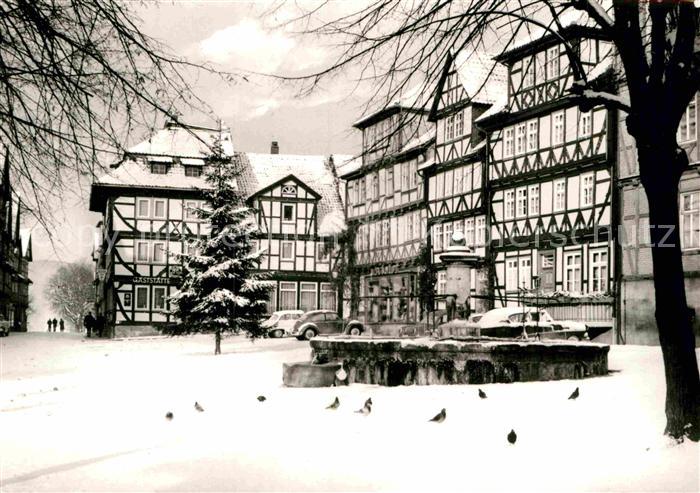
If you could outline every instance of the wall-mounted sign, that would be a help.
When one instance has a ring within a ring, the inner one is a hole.
[[[133,282],[139,284],[162,284],[166,285],[169,284],[169,278],[163,277],[134,277]]]

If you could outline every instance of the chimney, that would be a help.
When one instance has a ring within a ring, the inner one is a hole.
[[[279,148],[278,141],[272,141],[271,144],[271,154],[279,154]]]

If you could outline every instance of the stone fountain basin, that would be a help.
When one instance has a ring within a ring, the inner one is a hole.
[[[342,363],[348,375],[347,383],[360,383],[390,386],[407,385],[482,384],[577,379],[608,374],[608,345],[585,342],[563,341],[545,341],[537,342],[482,338],[439,339],[423,338],[406,339],[336,336],[332,337],[316,337],[310,341],[317,362],[329,362]]]

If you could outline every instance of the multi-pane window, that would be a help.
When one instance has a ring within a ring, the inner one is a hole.
[[[150,199],[137,199],[137,217],[144,218],[149,217],[150,203]]]
[[[314,310],[316,309],[316,304],[317,294],[316,292],[317,284],[313,282],[300,282],[300,309],[305,311]]]
[[[185,165],[184,168],[185,172],[185,176],[190,177],[200,177],[202,174],[202,167],[200,166],[195,166]]]
[[[515,215],[515,190],[509,190],[505,191],[504,214],[505,219],[512,219]]]
[[[442,251],[442,224],[434,224],[433,227],[433,235],[434,251]]]
[[[329,260],[329,249],[327,245],[323,242],[320,242],[316,244],[317,252],[317,261],[322,262],[328,262]]]
[[[376,201],[379,197],[379,178],[378,173],[374,173],[372,176],[372,194],[371,198]]]
[[[516,139],[515,150],[516,154],[521,154],[525,152],[526,138],[526,123],[521,123],[516,126]]]
[[[136,309],[148,309],[149,288],[146,286],[136,286]]]
[[[161,286],[159,287],[157,286],[153,288],[153,295],[152,308],[156,310],[161,310],[165,309],[166,305],[165,301],[166,297],[166,288]]]
[[[476,245],[482,246],[485,245],[486,239],[486,220],[484,216],[476,217]]]
[[[153,204],[153,217],[155,218],[164,219],[166,216],[166,199],[154,199]]]
[[[391,167],[386,170],[386,191],[387,195],[392,195],[394,190],[394,178],[393,167]]]
[[[564,121],[565,115],[564,111],[560,111],[560,112],[553,114],[553,122],[552,145],[559,145],[564,142],[565,132],[565,126]]]
[[[528,57],[522,61],[524,67],[523,86],[522,84],[523,89],[528,88],[533,86],[535,81],[535,57]]]
[[[336,310],[336,295],[335,291],[330,283],[321,283],[321,292],[320,301],[321,305],[320,308],[330,310]]]
[[[293,204],[283,204],[282,207],[282,218],[283,222],[293,222],[294,220],[294,210],[295,208]]]
[[[537,150],[538,146],[538,120],[535,119],[528,122],[527,127],[527,150],[532,151]]]
[[[700,191],[693,191],[695,192],[683,193],[681,197],[680,211],[681,245],[682,249],[687,250],[700,248]]]
[[[605,292],[607,288],[608,268],[608,251],[591,251],[591,292]]]
[[[531,258],[527,257],[522,257],[519,259],[518,282],[518,287],[524,289],[531,289]]]
[[[167,174],[168,167],[166,164],[160,163],[151,163],[151,173],[156,174]]]
[[[570,253],[565,253],[564,264],[564,282],[565,290],[569,292],[576,293],[581,291],[581,278],[582,273],[581,258],[581,254],[577,252],[572,252]]]
[[[198,220],[198,215],[197,210],[199,206],[198,201],[185,201],[184,206],[184,218],[187,220]]]
[[[560,74],[559,46],[559,45],[558,45],[547,50],[547,59],[546,74],[547,80],[550,80],[558,78]]]
[[[528,196],[529,194],[529,215],[539,215],[540,211],[540,192],[539,185],[533,185],[529,187]]]
[[[448,294],[446,293],[447,287],[447,275],[445,271],[438,272],[437,294],[441,295]]]
[[[472,246],[474,243],[474,237],[475,229],[474,218],[467,218],[465,221],[465,237],[467,246]]]
[[[136,262],[149,262],[149,243],[144,241],[140,241],[136,243]]]
[[[286,196],[295,197],[297,194],[296,186],[294,185],[284,185],[281,190],[281,192],[282,196]]]
[[[455,119],[454,115],[451,115],[446,118],[446,140],[450,140],[454,139],[455,135]]]
[[[591,135],[592,131],[592,114],[591,110],[586,112],[579,112],[579,137],[587,137]]]
[[[456,114],[455,115],[455,137],[460,137],[465,134],[464,133],[464,113],[465,112],[461,111]]]
[[[504,157],[511,157],[514,153],[514,127],[510,127],[505,129],[504,134]]]
[[[563,211],[566,207],[566,179],[561,179],[554,182],[554,211]]]
[[[677,136],[677,140],[680,142],[687,142],[696,140],[697,136],[697,107],[696,100],[697,96],[694,96],[683,115],[679,124]]]
[[[153,263],[165,263],[166,253],[166,247],[165,242],[159,241],[153,243]]]
[[[445,172],[445,197],[453,196],[454,192],[454,183],[453,174],[454,176],[453,170],[448,170],[450,171]]]
[[[451,242],[452,232],[452,223],[446,223],[444,224],[443,225],[443,243],[444,249],[446,249],[450,246]]]
[[[594,183],[594,176],[593,173],[582,176],[581,195],[581,206],[584,207],[593,205]]]
[[[463,174],[463,170],[462,168],[458,168],[454,170],[454,194],[462,193],[464,191],[463,188],[464,177]]]
[[[281,260],[293,260],[294,256],[294,243],[291,241],[282,241],[281,246]]]
[[[297,284],[294,282],[280,282],[279,290],[280,294],[279,310],[291,310],[296,309],[297,305],[296,300],[296,290]]]
[[[506,291],[514,291],[518,289],[518,263],[517,259],[506,259]]]
[[[358,203],[363,204],[366,200],[366,178],[364,177],[359,180],[359,199]]]
[[[527,189],[523,187],[518,189],[517,192],[516,215],[519,217],[523,217],[527,215]]]

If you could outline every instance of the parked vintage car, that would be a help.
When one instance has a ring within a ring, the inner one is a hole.
[[[290,334],[295,322],[304,314],[304,310],[283,310],[273,312],[271,316],[261,323],[261,327],[268,329],[268,333],[269,337],[276,338],[284,337],[286,335]]]
[[[554,339],[577,340],[589,340],[585,322],[573,321],[556,321],[549,314],[546,309],[530,307],[507,307],[490,310],[483,315],[476,324],[480,327],[481,336],[509,338],[522,338],[546,340]]]
[[[304,339],[308,340],[319,334],[338,334],[343,333],[351,335],[360,335],[364,330],[363,323],[355,319],[349,320],[343,320],[335,311],[329,310],[314,310],[307,312],[295,322],[294,326],[291,331],[291,334],[296,336],[300,340]]]
[[[8,336],[10,331],[12,327],[12,323],[4,317],[5,316],[0,315],[0,337],[4,337]]]

